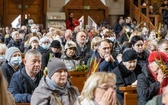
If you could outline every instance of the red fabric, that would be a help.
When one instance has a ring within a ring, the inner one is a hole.
[[[148,59],[148,61],[149,63],[155,61],[156,60],[160,60],[160,57],[161,55],[161,60],[162,58],[163,62],[168,62],[168,58],[165,53],[156,51],[154,51],[150,53]],[[160,56],[158,55],[160,54]]]
[[[73,18],[72,21],[72,25],[71,23],[69,19],[70,18],[66,19],[65,23],[66,21],[66,28],[72,30],[73,31],[76,26],[80,25],[80,23],[77,19]]]
[[[160,86],[158,90],[158,94],[161,94],[162,93],[162,89],[166,86],[168,85],[168,75],[164,77],[162,83],[161,82]],[[157,74],[153,73],[150,67],[148,66],[149,69],[151,73],[154,80],[157,81],[158,81],[157,78]]]

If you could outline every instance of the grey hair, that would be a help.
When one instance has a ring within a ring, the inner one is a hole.
[[[37,55],[41,57],[42,56],[40,52],[35,49],[31,49],[27,51],[25,55],[25,59],[27,60],[29,55]]]

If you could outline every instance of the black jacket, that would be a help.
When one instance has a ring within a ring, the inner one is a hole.
[[[22,40],[16,41],[15,42],[12,38],[7,46],[8,48],[12,47],[16,47],[22,52],[24,52],[24,42],[23,44]]]
[[[116,74],[116,79],[117,79],[116,83],[117,89],[117,97],[121,104],[122,105],[123,105],[123,103],[124,93],[121,91],[119,89],[120,86],[126,86],[130,85],[136,81],[137,80],[137,76],[141,73],[141,68],[138,64],[136,67],[134,71],[131,71],[127,69],[123,63],[122,61],[112,72],[115,74]]]
[[[39,45],[38,44],[37,51],[39,51],[41,54],[42,55],[48,52],[50,50],[47,50],[43,48]]]
[[[138,105],[145,105],[147,101],[151,99],[156,95],[157,95],[160,84],[159,82],[154,80],[154,78],[153,78],[151,73],[148,68],[146,64],[142,69],[142,73],[138,76],[137,91],[138,95]]]
[[[47,67],[48,62],[50,58],[50,53],[52,56],[53,57],[60,58],[61,56],[61,52],[59,52],[55,53],[55,54],[50,51],[48,52],[43,54],[42,59],[42,70],[46,69],[44,68]]]

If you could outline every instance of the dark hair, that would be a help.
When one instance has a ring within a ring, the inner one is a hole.
[[[69,15],[72,13],[74,12],[69,12]]]
[[[131,43],[129,41],[125,41],[122,46],[122,50],[121,48],[122,52],[123,53],[126,48],[132,48]]]
[[[136,35],[137,36],[133,36],[131,39],[131,45],[136,45],[134,44],[138,42],[136,41],[142,40],[144,43],[144,41],[143,37]]]
[[[168,40],[166,39],[162,39],[158,42],[158,46],[161,46],[163,44],[168,43]]]

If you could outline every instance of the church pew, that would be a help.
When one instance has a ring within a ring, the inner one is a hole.
[[[87,72],[77,72],[69,71],[70,79],[70,80],[72,84],[72,85],[77,87],[80,93],[82,91],[84,84],[87,78]]]
[[[124,92],[124,105],[138,105],[138,101],[137,96],[136,86],[129,86],[125,87],[119,87],[119,91],[120,90]]]

